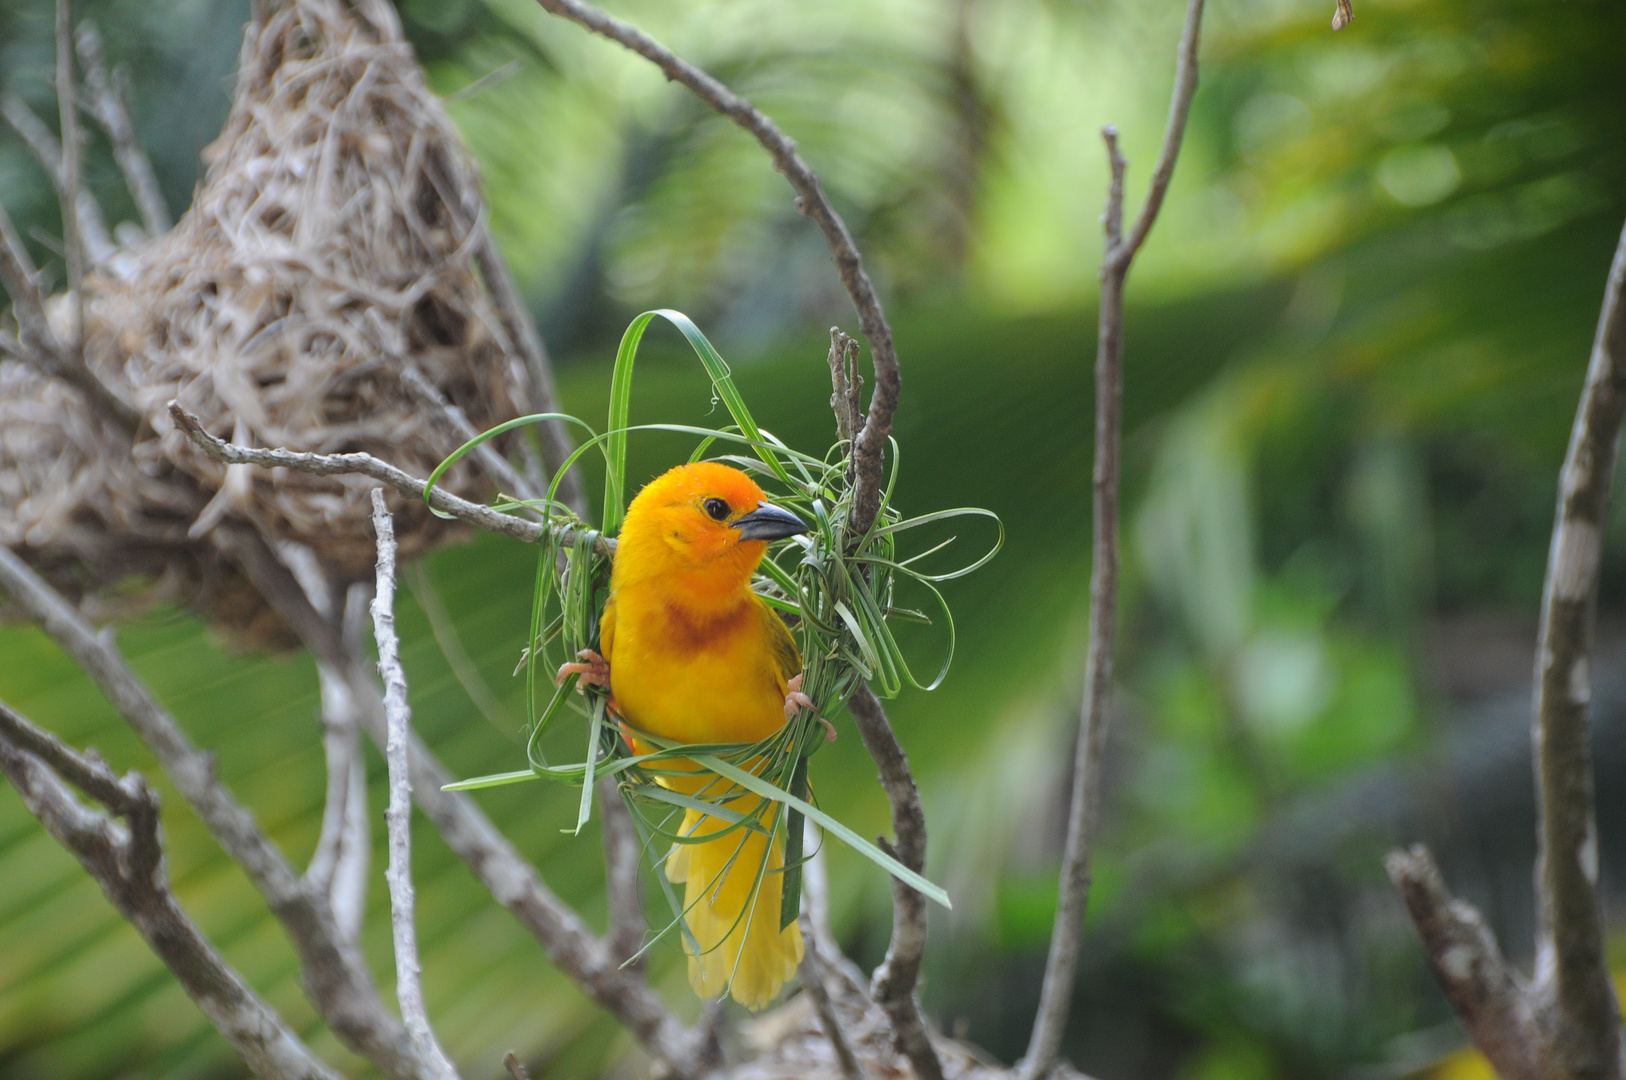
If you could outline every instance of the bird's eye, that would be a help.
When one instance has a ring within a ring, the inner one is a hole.
[[[715,520],[720,521],[725,520],[729,515],[731,508],[725,500],[718,498],[708,498],[703,504],[706,513]]]

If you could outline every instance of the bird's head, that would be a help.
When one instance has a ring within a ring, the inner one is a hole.
[[[807,532],[807,527],[796,515],[767,501],[760,487],[743,471],[714,462],[699,462],[675,467],[646,485],[628,507],[616,554],[616,575],[620,580],[664,574],[703,578],[718,590],[747,586],[770,541]]]

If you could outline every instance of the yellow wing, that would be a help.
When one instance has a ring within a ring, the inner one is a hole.
[[[755,596],[768,635],[770,652],[778,668],[783,683],[801,673],[802,663],[794,637],[776,610],[758,596]]]
[[[613,597],[606,602],[601,614],[599,629],[600,640],[598,651],[605,660],[613,664],[613,646],[615,623],[615,602]]]

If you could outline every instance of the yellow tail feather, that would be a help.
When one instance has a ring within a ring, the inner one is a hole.
[[[685,917],[699,955],[685,937],[690,983],[703,999],[730,991],[735,1000],[755,1012],[772,1002],[796,970],[804,951],[799,926],[794,922],[780,930],[783,854],[781,846],[760,833],[737,828],[716,839],[698,844],[674,844],[664,869],[669,880],[686,885],[684,899]],[[688,810],[681,831],[683,835],[705,835],[726,828],[726,822]],[[752,795],[728,802],[728,807],[748,816],[756,814],[761,801]],[[758,875],[766,857],[766,870]]]

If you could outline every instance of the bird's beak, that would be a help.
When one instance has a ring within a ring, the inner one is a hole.
[[[737,519],[734,526],[740,530],[741,539],[770,541],[808,532],[808,527],[797,515],[770,503],[760,501],[755,510]]]

